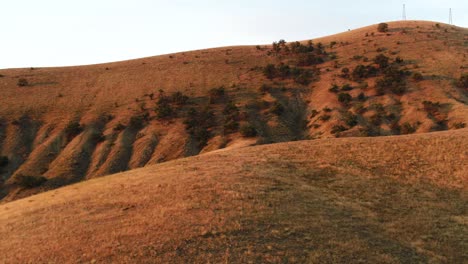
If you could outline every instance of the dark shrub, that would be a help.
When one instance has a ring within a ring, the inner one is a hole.
[[[271,64],[268,64],[263,70],[263,74],[264,74],[266,78],[271,79],[275,78],[277,70],[276,69],[275,65]]]
[[[144,117],[140,115],[138,116],[132,116],[130,119],[129,123],[129,127],[133,129],[139,129],[143,128],[144,124]]]
[[[277,115],[281,115],[284,111],[285,110],[283,105],[280,103],[276,101],[273,105],[270,110],[270,112]]]
[[[362,102],[367,100],[367,98],[363,92],[362,92],[358,95],[357,99]]]
[[[352,96],[350,94],[346,93],[339,93],[338,96],[338,101],[345,105],[348,105],[352,100]]]
[[[331,130],[332,135],[333,134],[336,134],[347,130],[347,128],[341,125],[334,125]]]
[[[83,127],[76,121],[72,121],[67,125],[65,129],[65,133],[67,136],[69,140],[80,134],[83,130]]]
[[[358,123],[358,119],[357,115],[354,114],[348,111],[343,114],[342,119],[346,124],[347,125],[351,128],[357,125]]]
[[[126,126],[120,123],[119,123],[112,129],[117,132],[120,131],[124,130],[126,127]]]
[[[16,178],[16,180],[17,184],[25,188],[32,188],[41,186],[41,185],[47,181],[47,180],[45,177],[41,176],[32,176],[18,175]]]
[[[9,160],[7,156],[0,156],[0,168],[3,167],[7,166],[9,162]]]
[[[400,133],[403,134],[411,134],[415,132],[416,132],[416,127],[407,122],[406,122],[402,124],[400,128]]]
[[[342,68],[340,77],[341,76],[343,78],[348,78],[351,76],[349,75],[350,71],[349,68],[345,68],[347,67],[343,68]]]
[[[414,72],[411,77],[414,81],[421,81],[423,80],[423,76],[422,74],[418,72]]]
[[[339,86],[335,84],[334,83],[330,89],[329,87],[329,91],[333,93],[338,93],[339,91]]]
[[[386,23],[380,23],[377,28],[378,32],[383,32],[381,33],[388,32],[388,24]]]
[[[461,129],[466,127],[466,123],[460,122],[456,122],[458,123],[454,123],[453,127],[456,129]]]
[[[319,117],[320,120],[326,122],[324,121],[328,121],[331,117],[332,116],[326,114]]]
[[[378,65],[379,65],[380,69],[381,69],[385,68],[389,66],[389,58],[381,53],[374,58],[374,62]]]
[[[18,86],[23,87],[28,86],[29,84],[27,80],[28,79],[22,78],[20,78],[17,83]]]
[[[171,99],[172,103],[176,104],[177,105],[185,105],[189,99],[189,97],[178,91],[172,94]]]
[[[353,87],[349,84],[344,84],[341,89],[343,91],[349,91],[353,90]]]
[[[462,74],[458,81],[456,83],[458,87],[468,89],[468,73],[464,73],[466,74]]]
[[[253,125],[249,124],[245,124],[240,127],[240,133],[245,137],[253,137],[257,136],[257,131]]]

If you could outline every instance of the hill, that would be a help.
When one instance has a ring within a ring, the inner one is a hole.
[[[345,138],[283,143],[212,152],[87,181],[1,205],[0,210],[0,255],[5,263],[63,263],[67,262],[88,263],[270,263],[461,263],[467,259],[467,214],[468,134],[466,130],[412,135],[369,138]]]
[[[375,25],[311,41],[293,42],[277,41],[274,45],[231,47],[194,51],[106,64],[58,68],[0,69],[0,168],[1,180],[0,195],[4,202],[84,180],[224,148],[229,149],[252,145],[299,140],[339,137],[382,136],[463,129],[468,121],[468,94],[466,77],[468,29],[433,22],[406,21],[389,23],[388,32],[379,32]]]

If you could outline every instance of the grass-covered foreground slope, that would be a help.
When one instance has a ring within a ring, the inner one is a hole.
[[[0,254],[4,263],[116,263],[316,263],[463,263],[467,258],[467,217],[468,133],[464,130],[424,134],[373,138],[349,138],[294,142],[218,151],[189,158],[181,159],[92,180],[0,205]]]

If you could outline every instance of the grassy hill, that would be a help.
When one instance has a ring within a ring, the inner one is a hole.
[[[468,134],[466,130],[412,135],[369,138],[346,138],[293,142],[217,151],[91,180],[0,205],[0,255],[5,263],[62,263],[66,262],[89,263],[351,263],[461,263],[467,259],[467,216]]]
[[[463,129],[468,121],[468,92],[464,75],[467,71],[468,29],[433,22],[406,21],[389,23],[388,32],[378,32],[376,25],[310,41],[288,43],[280,41],[270,46],[253,46],[231,47],[194,51],[99,65],[55,68],[0,69],[0,185],[0,196],[5,202],[75,182],[220,149],[230,149],[259,144],[321,138],[383,136]]]

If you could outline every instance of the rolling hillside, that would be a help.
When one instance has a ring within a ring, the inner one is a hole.
[[[4,263],[271,263],[463,263],[468,257],[467,231],[468,134],[466,129],[413,135],[366,138],[347,138],[292,142],[216,151],[87,181],[8,203],[0,205],[0,254]]]
[[[468,90],[464,76],[467,72],[468,30],[436,22],[407,21],[390,23],[388,32],[378,32],[376,25],[310,41],[288,43],[283,41],[266,46],[229,47],[180,53],[107,64],[73,67],[52,68],[0,69],[0,197],[6,202],[76,182],[220,149],[236,149],[247,146],[308,139],[383,136],[463,129],[468,122]]]

